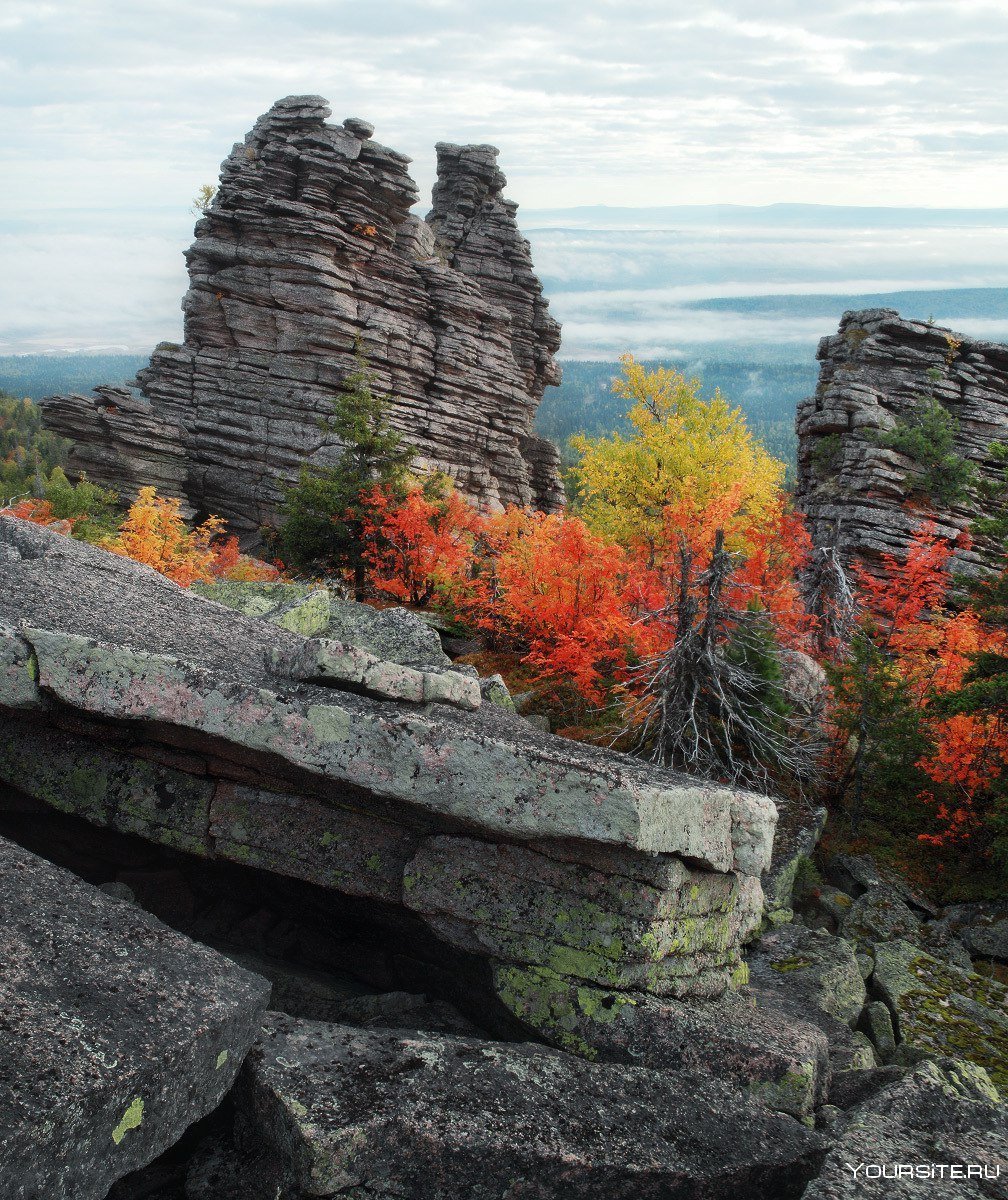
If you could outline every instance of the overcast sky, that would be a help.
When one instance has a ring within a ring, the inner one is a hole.
[[[763,204],[781,201],[869,205],[1004,206],[1008,195],[1008,106],[1004,101],[1008,42],[1007,0],[750,0],[641,2],[637,0],[371,0],[370,4],[337,0],[0,0],[0,252],[7,265],[0,283],[0,345],[17,300],[20,320],[65,278],[83,287],[113,251],[123,260],[109,268],[122,287],[132,286],[146,257],[151,285],[142,295],[122,295],[122,305],[163,304],[160,291],[184,286],[180,257],[169,267],[163,246],[185,247],[191,236],[190,200],[200,183],[215,180],[221,159],[276,97],[292,93],[320,93],[330,99],[336,119],[359,114],[376,124],[376,138],[411,155],[424,198],[429,196],[436,140],[490,141],[500,146],[510,194],[527,210],[578,205]]]

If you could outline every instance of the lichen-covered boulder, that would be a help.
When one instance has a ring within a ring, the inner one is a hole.
[[[271,582],[243,582],[218,580],[212,583],[196,582],[191,587],[195,593],[244,615],[264,619],[290,631],[308,637],[323,633],[330,624],[332,597],[326,589],[291,583]]]
[[[964,1059],[983,1067],[997,1086],[1008,1091],[1008,988],[993,979],[959,970],[934,958],[909,943],[896,941],[875,946],[874,984],[894,1013],[897,1034],[902,1043],[938,1054]]]
[[[976,957],[1008,962],[1008,904],[1002,901],[955,905],[945,910],[944,923],[966,943],[969,949]]]
[[[939,909],[926,897],[916,890],[892,868],[881,866],[869,855],[838,854],[831,857],[826,867],[826,878],[853,897],[857,897],[874,888],[882,886],[890,888],[912,909],[933,918],[938,916]]]
[[[751,987],[793,1008],[810,1010],[817,1009],[853,1027],[865,1004],[866,990],[852,945],[848,941],[792,924],[766,932],[747,955]]]
[[[425,840],[404,871],[405,904],[424,916],[428,925],[451,944],[505,963],[535,963],[545,969],[598,986],[663,995],[719,995],[725,970],[735,970],[746,910],[738,895],[738,883],[728,874],[693,869],[674,858],[637,859],[612,852],[606,872],[583,863],[559,861],[538,850],[448,836]]]
[[[0,517],[0,542],[18,553],[0,576],[0,697],[0,780],[53,809],[187,853],[280,875],[368,905],[362,919],[376,921],[404,955],[421,954],[432,973],[465,969],[482,1002],[506,1025],[520,1021],[541,1037],[587,1050],[605,1040],[601,1013],[660,996],[715,998],[745,981],[741,952],[762,914],[761,876],[769,861],[777,810],[769,798],[662,770],[627,756],[539,734],[517,715],[489,702],[472,711],[427,694],[427,677],[479,690],[473,676],[446,666],[435,633],[405,613],[351,612],[369,629],[370,650],[329,635],[344,607],[332,598],[324,638],[275,622],[277,595],[266,587],[267,610],[247,615],[256,593],[246,588],[226,606],[186,591],[146,567],[13,518]],[[575,1031],[542,1015],[515,980],[553,979],[563,995],[601,993],[589,1019]],[[391,699],[389,687],[365,686],[375,665],[423,685],[423,697]],[[407,982],[408,990],[427,991],[427,979]]]
[[[871,887],[855,900],[841,922],[840,933],[842,937],[859,944],[868,944],[898,939],[915,940],[920,934],[921,922],[895,890],[886,884],[879,884]]]
[[[569,977],[547,969],[502,966],[495,969],[495,988],[505,1005],[528,1028],[554,1044],[593,1060],[644,1065],[655,1070],[691,1070],[724,1080],[756,1097],[766,1106],[808,1121],[825,1096],[830,1072],[828,1036],[820,1028],[749,995],[729,993],[716,1000],[676,1000],[576,983]]]
[[[500,1200],[501,1196],[565,1197],[589,1200],[664,1200],[747,1196],[778,1200],[798,1196],[824,1152],[821,1139],[785,1115],[773,1114],[725,1085],[699,1075],[584,1063],[546,1047],[399,1032],[370,1031],[295,1020],[271,1014],[237,1091],[239,1122],[237,1153],[266,1151],[284,1196],[291,1200],[332,1194],[422,1197],[427,1200]]]
[[[207,948],[191,942],[130,904],[116,899],[0,838],[0,1143],[0,1191],[6,1200],[39,1200],[65,1196],[80,1200],[103,1200],[112,1184],[173,1145],[186,1128],[215,1108],[230,1086],[257,1032],[269,995],[269,984]]]
[[[414,704],[443,703],[470,710],[479,708],[482,698],[479,680],[462,671],[451,669],[425,669],[379,658],[359,645],[328,638],[312,638],[293,650],[289,649],[271,652],[269,659],[272,670],[283,677],[339,687],[384,699],[399,700]]]
[[[988,1079],[967,1064],[945,1060],[924,1062],[848,1111],[846,1122],[819,1175],[803,1194],[803,1200],[913,1200],[926,1195],[951,1200],[1004,1197],[1008,1170],[1008,1107],[999,1103]]]
[[[792,920],[796,885],[802,869],[811,866],[811,856],[826,824],[827,813],[824,807],[809,811],[794,806],[783,809],[776,834],[770,866],[763,876],[762,883],[765,899],[765,920],[771,924],[783,924]]]
[[[875,1000],[869,1003],[865,1009],[863,1023],[865,1030],[876,1048],[881,1061],[885,1063],[892,1059],[896,1051],[896,1040],[892,1015],[887,1005],[882,1001]]]

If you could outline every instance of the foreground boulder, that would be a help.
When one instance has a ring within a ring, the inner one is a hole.
[[[269,995],[269,984],[205,947],[192,943],[133,906],[118,900],[0,838],[0,1154],[0,1194],[7,1200],[49,1200],[60,1195],[80,1200],[103,1200],[112,1184],[170,1147],[188,1126],[215,1108],[230,1086],[258,1030]]]
[[[803,1200],[900,1200],[925,1196],[951,1200],[973,1200],[978,1197],[1003,1198],[1008,1194],[1008,1112],[983,1071],[949,1059],[922,1062],[915,1069],[850,1110],[847,1121],[820,1174],[804,1194]]]
[[[670,1200],[679,1197],[797,1197],[825,1152],[820,1138],[786,1116],[772,1114],[723,1085],[695,1074],[589,1064],[543,1047],[398,1031],[373,1031],[295,1020],[272,1013],[237,1090],[238,1141],[231,1174],[242,1179],[242,1159],[252,1157],[255,1177],[243,1179],[249,1199],[279,1193],[293,1200],[320,1195],[400,1196],[439,1200],[499,1200],[501,1196],[595,1198],[602,1200]],[[224,1182],[218,1155],[216,1187]]]
[[[290,96],[276,102],[222,163],[219,187],[186,254],[189,275],[183,344],[161,343],[138,378],[138,391],[119,387],[44,401],[45,423],[74,442],[70,466],[127,497],[146,484],[184,500],[188,509],[220,513],[234,529],[253,535],[275,518],[286,485],[295,482],[304,463],[329,464],[339,455],[339,443],[319,427],[363,350],[379,392],[388,396],[388,420],[416,451],[418,468],[444,470],[468,499],[488,507],[531,503],[548,512],[563,505],[557,449],[531,431],[545,386],[559,382],[560,329],[550,313],[510,201],[494,147],[439,144],[433,212],[427,222],[409,211],[420,199],[405,156],[372,140],[373,127],[359,118],[329,124],[330,107],[320,96]]]
[[[909,1047],[968,1060],[985,1069],[999,1088],[1008,1091],[1008,989],[998,981],[945,964],[904,941],[876,945],[873,984],[893,1012],[898,1036]]]
[[[380,697],[333,673],[287,669],[319,658],[318,644],[295,630],[184,591],[147,568],[16,519],[0,517],[0,542],[7,556],[0,580],[0,779],[48,806],[202,859],[230,861],[369,903],[411,952],[423,935],[466,964],[478,992],[507,1020],[557,1042],[565,1036],[546,1007],[527,1003],[526,979],[549,978],[562,993],[589,996],[578,1012],[576,1048],[588,1053],[605,1041],[610,1015],[642,996],[715,999],[745,980],[741,949],[763,910],[760,875],[768,864],[776,813],[770,799],[667,773],[621,755],[537,734],[523,720],[494,704]],[[368,662],[394,650],[372,635]],[[332,623],[314,613],[311,633],[327,635]],[[427,661],[420,671],[436,674],[445,664]]]

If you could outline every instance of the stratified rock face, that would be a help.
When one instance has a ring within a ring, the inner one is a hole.
[[[173,1145],[188,1126],[215,1108],[230,1086],[259,1029],[270,985],[209,949],[190,942],[134,906],[116,899],[0,838],[0,1193],[9,1200],[72,1196],[77,1200],[103,1200],[113,1183]]]
[[[325,123],[331,112],[323,98],[310,96],[279,100],[223,162],[219,189],[187,255],[191,286],[184,300],[185,340],[181,347],[162,343],[138,378],[143,399],[67,396],[45,401],[46,422],[77,443],[69,466],[128,494],[146,482],[183,494],[191,510],[219,512],[239,529],[252,530],[274,518],[284,484],[295,480],[303,462],[330,462],[339,450],[318,425],[353,365],[356,338],[377,376],[376,390],[391,397],[390,419],[417,451],[416,466],[446,471],[470,500],[493,507],[512,502],[554,509],[562,503],[556,451],[530,434],[532,420],[546,384],[558,382],[559,326],[549,315],[511,204],[500,196],[504,182],[493,147],[441,147],[431,225],[409,213],[419,197],[404,156],[371,140],[372,126],[352,117],[339,126]]]
[[[351,624],[332,596],[328,618],[316,592],[296,596],[266,585],[264,620],[251,615],[248,588],[217,592],[235,608],[189,593],[143,566],[17,519],[0,517],[0,779],[52,807],[206,860],[242,864],[366,902],[410,937],[435,942],[439,953],[478,967],[484,1003],[495,1005],[501,1018],[590,1057],[606,1053],[606,1025],[640,998],[717,998],[745,978],[740,949],[762,913],[761,873],[769,862],[777,810],[769,799],[674,775],[617,754],[537,734],[519,717],[482,700],[473,678],[438,661],[425,625],[409,643],[406,614],[372,621],[362,647],[347,645]]]
[[[822,339],[817,354],[822,365],[816,393],[799,405],[797,416],[798,450],[797,505],[807,514],[816,546],[841,546],[845,559],[864,558],[870,567],[883,553],[904,557],[910,537],[922,521],[921,470],[908,456],[880,445],[880,437],[919,411],[923,398],[933,396],[957,419],[956,452],[975,465],[980,475],[993,480],[998,470],[988,451],[992,442],[1008,440],[1008,346],[971,340],[946,329],[901,319],[895,310],[883,309],[844,313],[838,334]],[[936,501],[939,534],[954,538],[983,512],[973,495],[952,507]],[[956,553],[955,568],[975,572],[994,564],[994,548],[980,543]]]
[[[561,372],[553,357],[560,347],[560,326],[550,313],[532,264],[530,243],[521,236],[515,218],[518,205],[501,195],[507,180],[497,165],[498,150],[492,146],[437,143],[438,173],[427,223],[435,232],[437,253],[453,268],[477,282],[483,294],[510,312],[512,350],[530,399],[529,428],[546,386],[560,384]],[[548,507],[559,508],[565,499],[559,481],[559,454],[548,440],[527,435],[522,441],[522,454],[530,464],[534,491]]]

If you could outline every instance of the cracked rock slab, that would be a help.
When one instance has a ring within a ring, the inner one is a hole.
[[[968,1071],[968,1065],[945,1059],[939,1062],[925,1061],[850,1111],[849,1119],[819,1175],[804,1194],[803,1200],[916,1200],[920,1197],[935,1197],[944,1200],[1002,1200],[1008,1193],[1008,1109],[991,1094],[989,1082]],[[935,1174],[913,1179],[907,1170],[918,1166]]]
[[[270,992],[266,981],[174,932],[127,902],[120,901],[0,838],[0,1143],[0,1193],[10,1200],[45,1200],[62,1195],[77,1200],[103,1200],[113,1183],[171,1147],[188,1126],[215,1108],[230,1086],[257,1032]]]
[[[367,1031],[270,1015],[238,1087],[239,1155],[245,1147],[270,1149],[285,1196],[295,1200],[320,1195],[423,1197],[427,1200],[496,1200],[505,1195],[582,1200],[674,1200],[748,1197],[781,1200],[798,1196],[824,1152],[821,1138],[788,1117],[771,1113],[719,1082],[698,1075],[584,1063],[546,1047],[397,1031]]]

